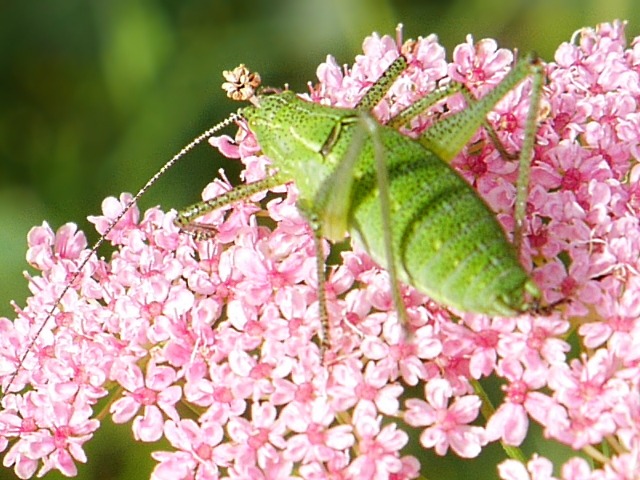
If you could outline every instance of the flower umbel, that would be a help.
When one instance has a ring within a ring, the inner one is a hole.
[[[347,251],[329,270],[326,288],[333,343],[326,357],[316,341],[320,325],[314,235],[296,207],[295,184],[209,214],[198,221],[211,227],[211,238],[199,242],[177,230],[173,212],[130,210],[107,237],[117,250],[108,261],[93,256],[64,296],[21,367],[20,358],[87,253],[85,236],[69,223],[54,233],[46,223],[30,232],[27,259],[42,274],[28,277],[33,294],[13,320],[0,318],[0,375],[5,389],[13,372],[19,372],[1,402],[0,447],[7,451],[3,462],[24,479],[56,469],[69,476],[76,474],[76,462],[86,462],[82,446],[100,426],[94,407],[107,396],[114,422],[131,422],[135,440],[151,443],[165,436],[173,450],[153,453],[158,463],[151,478],[310,478],[407,479],[429,474],[429,466],[404,452],[416,428],[423,448],[472,458],[494,440],[518,447],[527,436],[531,421],[539,423],[547,437],[593,457],[569,459],[560,470],[560,479],[636,479],[640,457],[640,319],[640,252],[638,139],[640,135],[640,38],[626,46],[622,21],[579,31],[575,42],[559,46],[553,63],[545,64],[546,82],[532,168],[522,259],[549,304],[561,301],[549,315],[524,314],[512,320],[448,311],[407,286],[401,289],[413,335],[405,339],[394,310],[388,275],[362,251]],[[471,36],[454,50],[451,64],[434,35],[402,44],[392,37],[372,35],[364,41],[364,53],[351,68],[340,68],[332,57],[318,67],[319,81],[306,98],[337,107],[353,106],[402,51],[410,65],[374,112],[382,121],[444,83],[460,81],[478,98],[494,87],[514,65],[514,55],[489,39],[474,43]],[[517,162],[501,155],[482,129],[452,163],[494,210],[507,232],[512,232]],[[523,82],[498,104],[488,119],[508,153],[520,151],[529,104],[530,82]],[[245,164],[244,181],[262,179],[271,167],[251,132],[241,122],[236,137],[216,137],[210,142],[227,156]],[[503,479],[554,478],[552,462],[536,454],[526,465],[510,458],[497,469]],[[455,96],[411,124],[413,134],[466,106],[462,96]],[[492,416],[476,385],[489,376],[502,380],[504,395]],[[103,216],[91,218],[102,233],[132,197],[104,200]],[[212,198],[233,188],[223,176],[204,189],[203,198]],[[581,351],[572,351],[566,336],[574,334]]]

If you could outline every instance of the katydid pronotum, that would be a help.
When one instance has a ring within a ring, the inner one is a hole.
[[[370,113],[407,66],[401,54],[353,109],[324,106],[303,100],[290,91],[264,93],[256,92],[259,77],[240,67],[230,74],[237,86],[229,95],[253,103],[193,140],[158,171],[114,220],[78,267],[77,277],[117,223],[159,177],[196,145],[234,121],[246,121],[265,154],[272,160],[276,173],[260,181],[238,187],[224,195],[193,205],[179,214],[177,224],[185,231],[200,234],[202,226],[195,220],[209,211],[250,197],[257,192],[294,181],[300,192],[298,205],[312,227],[316,240],[318,291],[322,329],[319,334],[324,343],[330,345],[324,288],[325,264],[321,254],[320,239],[341,240],[349,233],[358,240],[373,259],[389,270],[395,305],[402,318],[403,308],[398,281],[406,282],[444,305],[460,310],[490,315],[511,316],[531,309],[539,297],[539,290],[519,262],[516,247],[510,243],[492,211],[470,186],[448,164],[485,122],[486,116],[505,95],[524,79],[532,76],[531,105],[527,119],[525,140],[520,155],[520,173],[516,203],[516,246],[520,236],[528,187],[528,170],[532,155],[536,119],[543,77],[541,65],[532,57],[524,57],[493,90],[478,100],[456,83],[429,95],[395,116],[385,126],[378,123]],[[467,108],[438,121],[417,139],[411,139],[397,130],[442,99],[459,91],[467,100]],[[73,277],[51,309],[17,364],[19,369],[48,321],[53,317],[59,302],[73,283]],[[17,370],[6,385],[5,392],[9,392]]]

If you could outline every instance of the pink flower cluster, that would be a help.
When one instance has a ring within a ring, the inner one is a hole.
[[[490,441],[518,447],[527,435],[530,420],[540,423],[547,437],[583,452],[554,471],[550,460],[535,455],[526,465],[512,458],[497,467],[502,479],[614,480],[636,478],[640,463],[640,252],[638,139],[640,135],[640,38],[625,46],[622,21],[579,31],[574,42],[560,45],[553,63],[547,64],[522,256],[549,305],[562,300],[550,315],[529,314],[514,318],[494,318],[449,311],[408,287],[402,288],[413,335],[407,339],[394,311],[388,276],[361,251],[346,251],[330,269],[327,286],[331,347],[325,354],[318,345],[319,318],[314,246],[310,229],[296,208],[295,186],[208,214],[202,220],[215,228],[213,239],[197,242],[174,227],[175,214],[149,209],[142,219],[134,207],[107,237],[117,249],[109,261],[93,257],[59,303],[59,310],[47,323],[1,401],[0,448],[7,451],[3,463],[24,479],[56,469],[68,476],[76,475],[76,462],[87,462],[82,446],[101,425],[93,407],[106,396],[114,422],[131,422],[134,438],[147,443],[165,437],[173,449],[155,452],[152,479],[409,479],[429,474],[429,466],[404,452],[412,432],[419,432],[423,448],[475,458]],[[463,82],[477,97],[494,87],[513,65],[513,54],[490,40],[468,41],[455,49],[451,64],[434,35],[401,45],[395,38],[374,35],[364,41],[364,51],[352,68],[340,68],[331,57],[317,69],[320,83],[311,89],[311,100],[337,106],[352,106],[403,50],[410,66],[375,111],[382,120],[447,81]],[[54,232],[45,224],[30,231],[28,261],[43,274],[29,278],[32,295],[13,321],[0,318],[0,376],[4,389],[49,311],[87,253],[85,237],[70,223]],[[482,130],[453,163],[496,211],[507,231],[512,231],[517,161],[504,159]],[[497,105],[489,120],[509,152],[519,152],[531,85],[527,80]],[[236,138],[218,137],[211,142],[224,153],[244,161],[246,182],[262,178],[270,165],[251,134],[242,124]],[[504,393],[490,418],[479,417],[483,401],[477,379],[500,377]],[[131,197],[105,199],[102,216],[91,219],[102,234]],[[210,198],[233,188],[223,176],[208,186],[202,196]],[[454,96],[440,112],[452,112],[465,106],[461,98]],[[422,131],[437,114],[414,121],[412,132]],[[188,405],[191,416],[176,406]]]

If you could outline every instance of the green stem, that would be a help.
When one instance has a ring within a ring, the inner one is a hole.
[[[470,380],[475,392],[480,398],[482,402],[481,412],[484,418],[487,420],[495,413],[495,409],[492,403],[481,384],[476,380]],[[501,441],[501,446],[509,458],[520,461],[525,465],[527,460],[524,454],[520,448],[508,445]]]

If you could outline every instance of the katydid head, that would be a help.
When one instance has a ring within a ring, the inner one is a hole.
[[[342,123],[341,119],[354,116],[355,109],[333,109],[329,112],[324,106],[305,100],[289,89],[260,88],[260,75],[250,71],[243,63],[232,70],[223,72],[225,81],[222,86],[229,98],[238,101],[249,101],[251,105],[241,109],[239,113],[247,122],[250,130],[259,138],[277,139],[276,143],[280,144],[282,153],[294,151],[300,153],[300,148],[319,153],[338,135]],[[262,142],[268,144],[273,142]]]
[[[328,178],[339,159],[334,155],[329,155],[345,126],[356,121],[358,113],[352,109],[327,108],[323,105],[306,100],[290,90],[260,89],[255,81],[259,76],[251,73],[243,64],[233,70],[224,72],[225,81],[223,88],[231,99],[251,101],[251,105],[244,107],[239,111],[239,115],[246,120],[248,128],[256,138],[264,154],[272,160],[274,166],[284,177],[294,180],[298,188],[302,193],[301,200],[314,198],[323,180]],[[314,175],[309,176],[309,165],[314,165]]]
[[[247,121],[249,128],[259,140],[267,155],[273,158],[281,158],[269,152],[271,144],[277,145],[278,150],[284,154],[295,154],[304,156],[312,154],[326,153],[334,143],[344,125],[355,121],[348,118],[355,116],[355,111],[348,109],[334,109],[328,110],[325,106],[305,100],[290,90],[286,90],[281,92],[267,95],[258,95],[257,100],[258,106],[250,105],[239,112]]]

